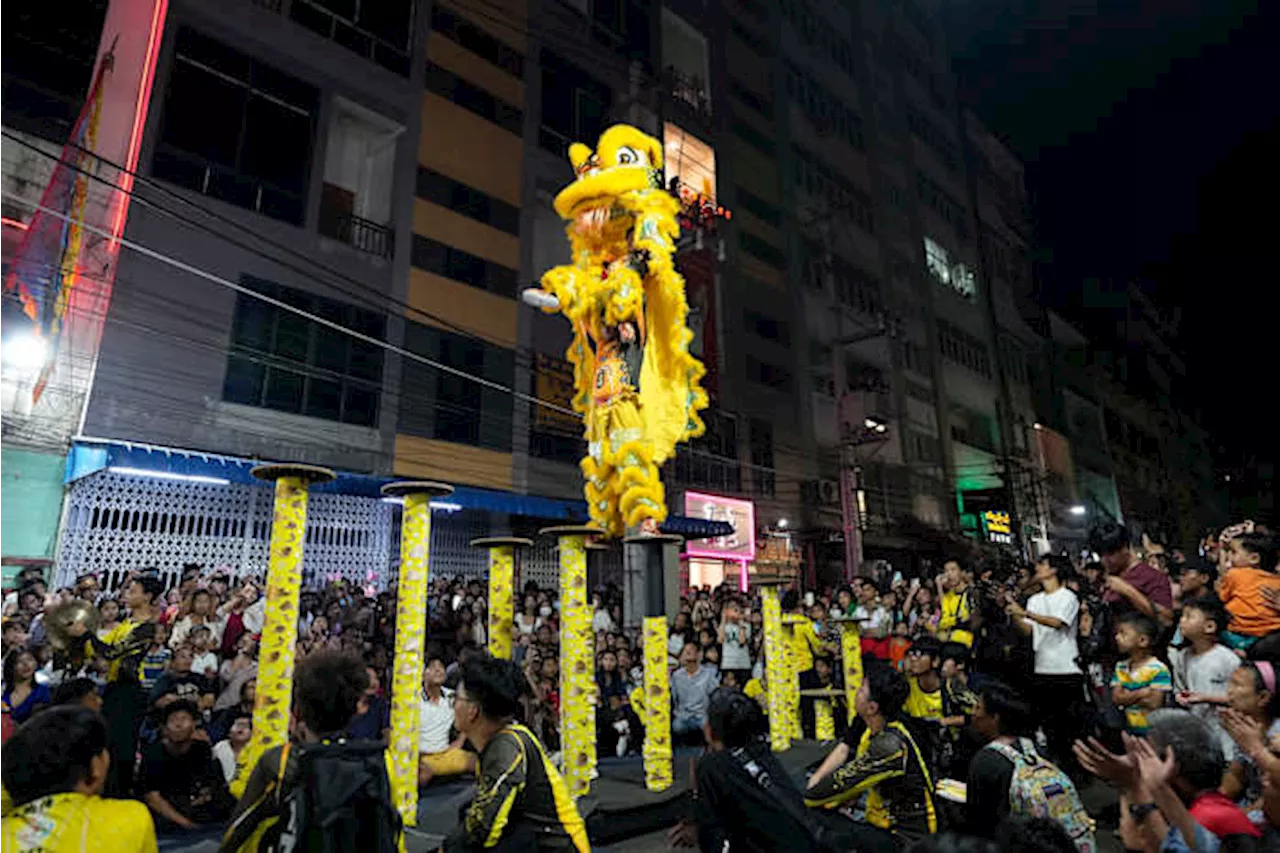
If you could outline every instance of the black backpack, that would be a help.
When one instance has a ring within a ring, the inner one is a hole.
[[[307,747],[300,755],[293,783],[281,796],[278,839],[273,850],[282,853],[398,853],[403,823],[392,797],[385,760],[385,745],[378,741],[359,740],[355,741],[338,740]]]

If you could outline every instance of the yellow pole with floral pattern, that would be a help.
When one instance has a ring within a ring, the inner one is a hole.
[[[597,691],[594,675],[594,636],[592,630],[592,611],[587,601],[586,541],[588,537],[600,535],[603,531],[593,526],[561,526],[542,529],[541,534],[557,536],[559,550],[560,584],[560,692],[561,696],[560,723],[562,770],[570,795],[575,798],[588,794],[596,766],[595,708]]]
[[[517,537],[488,537],[471,540],[470,546],[487,548],[489,553],[488,600],[488,650],[493,658],[511,660],[513,656],[513,631],[515,586],[520,554],[520,550],[534,544],[530,539]]]
[[[791,740],[800,740],[803,736],[800,720],[799,674],[796,647],[796,625],[808,621],[807,617],[797,614],[785,614],[782,618],[783,632],[786,639],[785,644],[787,668],[785,684],[787,700],[787,720]]]
[[[644,657],[644,715],[645,737],[642,749],[647,789],[655,792],[669,789],[673,783],[671,727],[671,707],[668,656],[669,629],[666,616],[644,617],[642,624],[642,641]]]
[[[391,736],[389,754],[391,758],[390,781],[393,800],[406,826],[417,826],[420,707],[425,650],[425,634],[431,530],[431,499],[452,494],[453,486],[429,481],[402,481],[383,485],[382,492],[385,496],[403,498],[400,562],[397,583],[397,598],[395,646],[392,667]]]
[[[840,633],[842,664],[848,722],[851,723],[856,715],[855,698],[863,679],[863,670],[860,639],[859,621],[851,617],[845,616],[832,619],[838,624]]]
[[[790,747],[790,727],[788,719],[786,690],[788,649],[786,638],[783,634],[782,617],[778,585],[770,583],[761,583],[762,608],[766,678],[766,697],[770,727],[771,749],[776,752],[784,751]]]
[[[330,481],[336,476],[329,469],[301,464],[271,464],[254,467],[251,473],[260,480],[275,482],[265,595],[264,619],[260,644],[256,695],[252,720],[253,735],[238,756],[235,774],[230,784],[231,793],[238,797],[243,793],[249,777],[264,752],[287,742],[290,717],[309,486]]]

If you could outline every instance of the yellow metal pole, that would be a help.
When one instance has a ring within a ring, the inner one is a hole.
[[[416,826],[418,798],[418,776],[421,685],[425,651],[425,629],[429,568],[431,525],[430,499],[452,494],[453,486],[429,481],[401,481],[384,485],[381,490],[386,497],[403,497],[400,562],[397,585],[396,635],[392,670],[391,739],[390,743],[392,796],[406,826]]]
[[[603,533],[599,528],[588,526],[562,526],[543,529],[541,534],[557,536],[559,548],[560,588],[560,688],[561,698],[560,721],[562,772],[572,797],[577,798],[588,793],[596,765],[595,708],[596,692],[591,607],[587,604],[586,539]]]
[[[790,728],[787,706],[788,702],[786,688],[788,651],[787,639],[783,634],[781,610],[778,587],[773,584],[762,584],[761,588],[766,672],[766,696],[770,726],[771,749],[776,752],[784,751],[790,747]]]
[[[859,621],[851,617],[837,617],[833,620],[839,625],[841,645],[842,667],[847,708],[847,721],[851,723],[856,715],[855,698],[863,679],[863,669],[861,653]]]
[[[291,711],[292,683],[295,657],[309,484],[331,481],[335,474],[328,469],[302,464],[273,464],[254,467],[252,473],[257,479],[274,482],[273,520],[271,526],[265,608],[257,676],[257,687],[253,717],[253,736],[238,757],[236,771],[230,785],[231,792],[237,797],[241,795],[254,768],[264,751],[286,744]]]
[[[516,569],[519,562],[519,551],[533,544],[531,539],[515,537],[489,537],[475,539],[470,542],[471,547],[486,547],[489,553],[488,602],[488,650],[493,658],[511,660],[513,656],[513,630]]]

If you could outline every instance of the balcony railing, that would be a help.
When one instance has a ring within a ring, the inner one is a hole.
[[[681,103],[701,118],[708,119],[712,116],[712,108],[709,87],[706,82],[696,76],[687,75],[668,65],[662,74],[665,91],[675,100]]]
[[[381,225],[352,214],[337,212],[331,212],[326,215],[322,212],[320,220],[319,230],[322,235],[349,245],[358,250],[378,257],[389,258],[394,254],[394,231],[387,225]]]

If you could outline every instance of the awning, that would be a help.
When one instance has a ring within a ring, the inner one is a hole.
[[[197,482],[260,483],[250,472],[263,461],[182,449],[113,440],[76,439],[68,456],[64,481],[68,484],[104,470],[113,469],[119,473],[191,479]],[[587,517],[586,501],[560,499],[471,486],[457,486],[447,501],[457,509],[477,510],[552,521],[582,523]],[[336,480],[313,487],[315,492],[381,498],[381,486],[399,479],[336,470]],[[663,526],[663,531],[688,538],[714,538],[733,534],[734,528],[728,523],[672,515]]]

